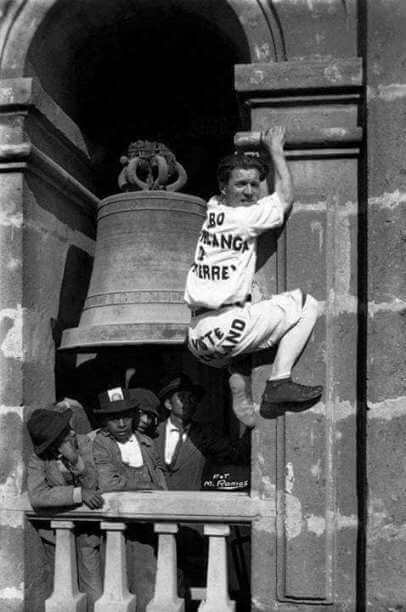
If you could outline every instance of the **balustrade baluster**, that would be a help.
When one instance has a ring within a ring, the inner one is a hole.
[[[147,607],[147,612],[184,612],[184,600],[178,597],[177,584],[177,569],[176,536],[178,529],[178,525],[171,523],[155,523],[154,528],[155,532],[159,534],[157,572],[154,597]]]
[[[235,612],[235,602],[229,598],[228,589],[227,557],[226,542],[226,538],[230,533],[230,529],[228,525],[220,524],[206,524],[204,527],[204,534],[209,536],[209,549],[206,600],[202,602],[198,608],[199,612]]]
[[[51,528],[55,529],[56,535],[54,578],[54,586],[52,595],[45,601],[45,608],[46,612],[82,612],[86,612],[87,604],[87,595],[79,592],[78,585],[75,537],[73,532],[74,524],[72,521],[63,521],[55,520],[51,522]]]
[[[103,595],[95,602],[95,612],[135,612],[136,608],[136,596],[128,591],[126,555],[126,544],[124,534],[126,527],[125,523],[117,522],[101,522],[101,529],[106,530],[105,565],[105,574]]]

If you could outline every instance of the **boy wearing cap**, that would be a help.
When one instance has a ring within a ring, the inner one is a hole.
[[[101,421],[102,427],[95,438],[93,450],[100,486],[103,491],[153,489],[163,489],[167,488],[162,466],[159,461],[154,444],[149,436],[134,430],[134,410],[139,409],[148,411],[159,407],[159,399],[150,391],[142,388],[129,390],[117,387],[99,395],[100,408],[94,413]]]
[[[159,400],[150,390],[140,388],[128,390],[116,387],[98,395],[100,408],[94,413],[101,421],[102,428],[96,435],[93,450],[100,486],[103,491],[129,491],[167,488],[163,468],[159,462],[154,443],[149,436],[134,430],[135,411],[140,410],[150,411],[158,408]],[[156,538],[151,524],[132,524],[126,531],[127,545],[127,567],[129,588],[137,596],[137,612],[143,612],[154,595],[156,568],[155,550]]]
[[[30,502],[35,510],[53,507],[73,507],[82,503],[93,509],[102,508],[103,500],[97,487],[97,475],[92,457],[92,440],[86,435],[76,434],[71,428],[72,410],[68,409],[58,413],[54,409],[38,409],[31,416],[27,425],[35,449],[28,463],[27,485]],[[92,611],[94,602],[102,593],[101,567],[99,545],[100,541],[97,533],[93,532],[91,527],[77,530],[77,548],[79,589],[88,594],[88,609]],[[55,538],[52,530],[40,529],[39,533],[43,541],[45,553],[51,566],[50,576],[53,576],[53,565],[55,550]]]

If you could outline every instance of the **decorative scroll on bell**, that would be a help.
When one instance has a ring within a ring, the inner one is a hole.
[[[121,156],[120,161],[124,167],[118,178],[118,182],[120,189],[124,191],[143,190],[163,190],[175,192],[180,190],[187,182],[187,175],[183,167],[176,159],[174,154],[163,143],[138,140],[130,144],[128,148],[128,156]]]
[[[60,349],[87,350],[100,347],[149,343],[183,343],[190,314],[183,300],[184,285],[187,272],[193,259],[195,244],[205,215],[206,203],[200,198],[177,192],[187,182],[186,172],[170,150],[163,144],[146,141],[138,141],[130,144],[127,156],[120,159],[123,167],[118,180],[122,193],[110,196],[101,201],[98,209],[96,251],[89,289],[78,327],[64,330]]]

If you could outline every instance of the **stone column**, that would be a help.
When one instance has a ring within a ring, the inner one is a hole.
[[[201,603],[199,607],[199,612],[234,612],[235,608],[235,602],[230,600],[228,592],[228,578],[227,561],[226,538],[230,533],[230,528],[228,525],[214,524],[206,524],[204,527],[204,534],[209,537],[208,568],[206,591],[206,600]]]
[[[11,612],[22,610],[24,593],[24,513],[25,501],[22,496],[24,468],[23,445],[24,390],[23,385],[24,352],[23,331],[23,179],[20,169],[19,155],[24,153],[23,147],[6,144],[3,138],[3,145],[0,140],[0,328],[0,460],[1,467],[0,490],[0,591],[0,608]]]
[[[126,527],[125,523],[117,522],[101,522],[101,529],[106,530],[105,565],[105,571],[103,595],[99,598],[95,604],[95,612],[135,612],[136,608],[136,596],[130,593],[128,589],[126,554],[126,545],[124,533]]]
[[[298,287],[314,296],[320,303],[320,315],[312,337],[294,369],[294,376],[308,384],[323,383],[325,390],[321,401],[308,411],[282,413],[260,424],[254,433],[252,494],[276,504],[276,523],[264,516],[252,525],[252,610],[317,610],[319,606],[342,601],[354,607],[356,598],[357,489],[356,424],[358,385],[357,373],[358,293],[357,281],[359,164],[362,129],[360,118],[362,68],[360,58],[349,58],[344,60],[306,60],[236,66],[236,87],[251,116],[251,129],[261,131],[276,123],[287,127],[287,156],[295,187],[295,205],[280,237],[262,235],[259,245],[259,268],[256,278],[256,289],[260,297]],[[254,400],[259,401],[272,361],[272,353],[255,362],[257,367],[253,376]]]
[[[56,520],[51,522],[51,527],[55,529],[56,539],[54,576],[54,589],[51,597],[46,600],[45,607],[46,612],[60,612],[62,609],[67,612],[86,612],[87,608],[87,595],[78,591],[77,560],[76,555],[75,536],[73,532],[74,524],[72,521],[62,521]]]
[[[406,607],[406,471],[406,366],[405,357],[406,335],[406,147],[405,115],[406,95],[406,54],[404,33],[406,26],[406,4],[401,0],[393,0],[389,5],[382,0],[366,3],[366,25],[362,42],[366,55],[367,112],[368,118],[367,178],[368,201],[363,220],[367,239],[364,245],[366,259],[364,283],[368,291],[367,318],[367,338],[363,345],[366,356],[366,395],[364,399],[367,408],[364,425],[368,448],[362,458],[363,476],[368,482],[368,502],[365,506],[365,524],[366,554],[362,575],[368,612],[383,612],[387,610],[400,610]]]
[[[55,400],[55,344],[51,327],[51,318],[64,325],[75,320],[75,314],[92,260],[94,226],[92,220],[98,199],[93,195],[88,154],[79,129],[49,97],[33,78],[17,78],[0,81],[0,333],[0,458],[2,469],[0,484],[0,609],[10,611],[24,609],[24,582],[28,588],[26,601],[35,601],[35,578],[29,568],[36,569],[40,555],[34,552],[35,538],[31,539],[29,528],[24,534],[24,511],[30,508],[23,486],[25,461],[33,448],[22,424],[30,411]],[[24,553],[24,538],[27,538],[27,551]]]
[[[184,612],[184,600],[178,597],[177,580],[177,563],[176,534],[178,530],[177,524],[167,523],[154,523],[154,531],[159,534],[157,570],[155,590],[154,597],[147,607],[147,612]]]

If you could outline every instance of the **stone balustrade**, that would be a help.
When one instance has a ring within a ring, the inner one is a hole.
[[[230,533],[230,524],[250,523],[259,516],[259,504],[262,510],[264,502],[241,493],[145,492],[105,493],[103,509],[92,511],[83,506],[69,512],[57,513],[28,513],[28,518],[49,521],[56,534],[54,589],[52,594],[45,603],[45,612],[85,612],[87,595],[79,592],[74,534],[75,522],[96,521],[105,535],[105,562],[103,595],[95,602],[95,612],[136,612],[136,595],[130,592],[127,583],[126,550],[125,532],[128,525],[141,521],[153,523],[158,539],[157,571],[154,596],[147,608],[147,612],[183,612],[185,608],[184,600],[179,597],[177,589],[177,560],[176,537],[179,523],[204,523],[204,535],[209,539],[206,589],[196,589],[202,599],[199,612],[233,612],[236,604],[229,598],[226,538]]]

